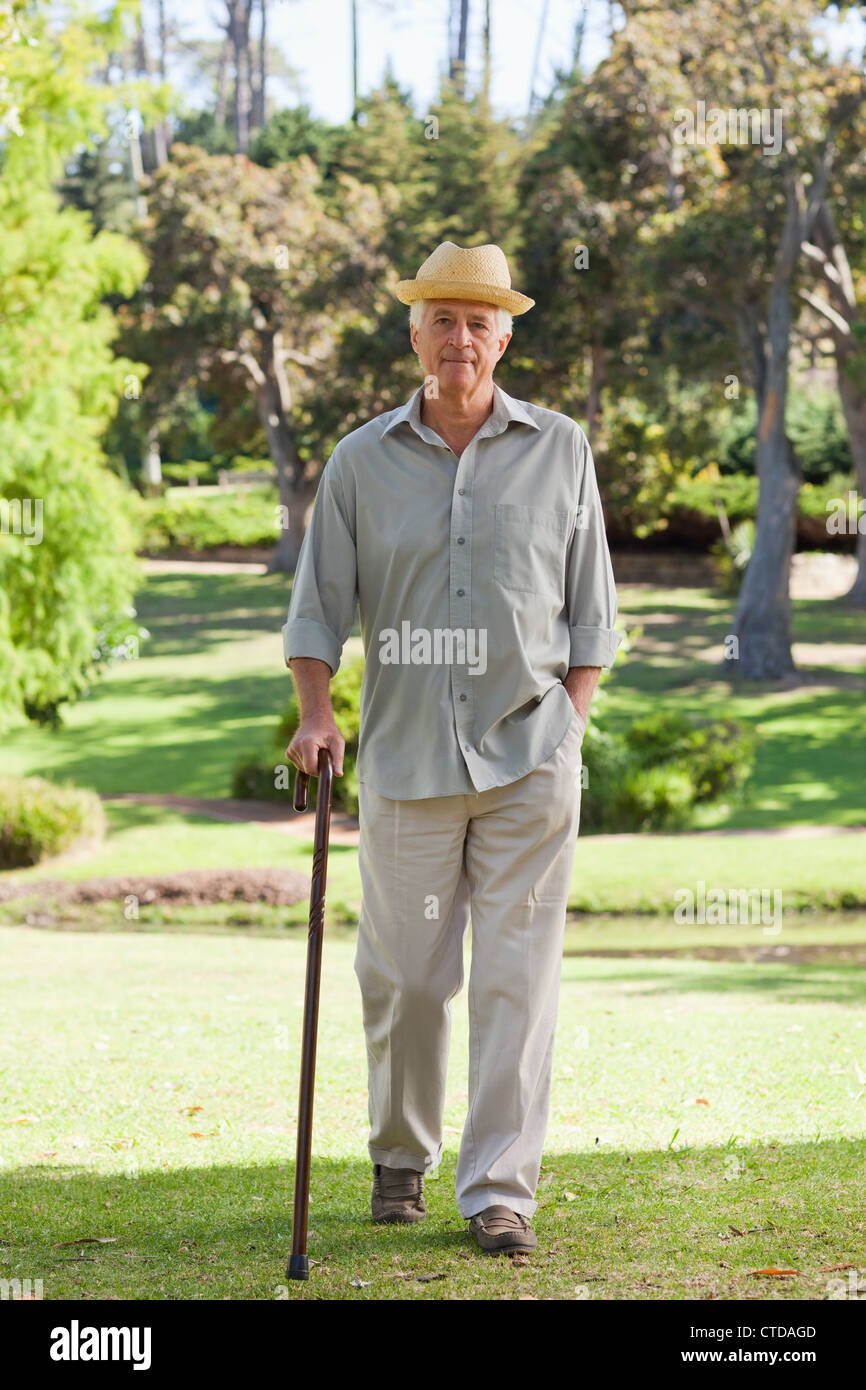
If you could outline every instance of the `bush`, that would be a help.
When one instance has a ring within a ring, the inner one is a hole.
[[[231,493],[223,497],[211,494],[200,498],[158,498],[145,500],[142,527],[142,549],[156,552],[170,548],[180,548],[199,551],[223,545],[246,546],[267,546],[276,544],[279,532],[279,522],[276,510],[278,499],[275,489],[265,487],[240,494]]]
[[[853,466],[849,440],[838,393],[834,388],[812,388],[805,390],[793,390],[789,393],[786,414],[786,428],[802,465],[804,482],[820,485],[834,473],[849,474]],[[754,397],[749,397],[739,411],[733,412],[720,440],[719,465],[722,473],[754,474],[755,462],[757,408]]]
[[[358,812],[358,782],[356,768],[360,723],[360,696],[364,665],[363,658],[356,658],[342,664],[330,684],[330,695],[337,726],[346,741],[343,776],[333,779],[332,803],[355,817]],[[300,712],[296,693],[292,691],[287,707],[276,728],[271,749],[260,755],[244,758],[235,767],[232,780],[232,795],[240,798],[285,801],[290,794],[287,786],[277,785],[277,768],[286,765],[285,750],[300,725]],[[289,774],[293,786],[294,770]]]
[[[189,484],[190,480],[194,479],[201,484],[217,484],[217,468],[213,460],[187,460],[180,463],[166,463],[161,466],[162,477],[173,484]]]
[[[718,801],[723,795],[740,796],[753,762],[754,744],[735,721],[721,720],[697,725],[681,714],[662,712],[638,718],[622,735],[612,735],[591,723],[584,740],[583,757],[589,778],[580,816],[583,830],[616,833],[683,828],[688,823],[693,806]]]
[[[61,786],[39,778],[14,779],[3,777],[0,781],[0,868],[7,869],[35,865],[43,859],[60,853],[80,841],[101,839],[106,828],[102,803],[94,791],[66,785]]]

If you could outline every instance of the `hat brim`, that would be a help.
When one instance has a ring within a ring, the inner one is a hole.
[[[394,294],[403,304],[410,305],[418,300],[433,299],[455,299],[492,304],[504,309],[515,315],[523,314],[535,305],[535,300],[516,291],[491,284],[432,279],[428,280],[411,279],[398,282]]]

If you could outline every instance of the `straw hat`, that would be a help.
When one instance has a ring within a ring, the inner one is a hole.
[[[439,245],[421,266],[415,279],[398,281],[395,293],[401,303],[410,304],[420,299],[456,299],[494,304],[518,316],[533,307],[535,301],[511,288],[511,279],[506,258],[501,248],[494,243],[472,248],[462,248],[447,240]]]

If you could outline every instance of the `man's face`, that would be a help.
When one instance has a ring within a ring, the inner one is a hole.
[[[411,325],[412,346],[419,356],[425,375],[437,377],[439,395],[471,396],[491,380],[494,368],[504,352],[511,335],[498,336],[496,308],[492,305],[458,300],[429,301],[420,328]]]

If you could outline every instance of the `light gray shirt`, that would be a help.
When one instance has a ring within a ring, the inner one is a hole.
[[[283,638],[285,658],[318,657],[336,673],[358,604],[365,660],[361,699],[357,776],[386,798],[410,799],[479,792],[517,780],[548,759],[577,716],[563,682],[570,666],[610,667],[622,636],[613,629],[618,606],[591,449],[581,427],[562,414],[513,399],[494,384],[494,409],[459,458],[421,418],[422,386],[403,406],[374,418],[341,440],[325,466],[297,565]]]

